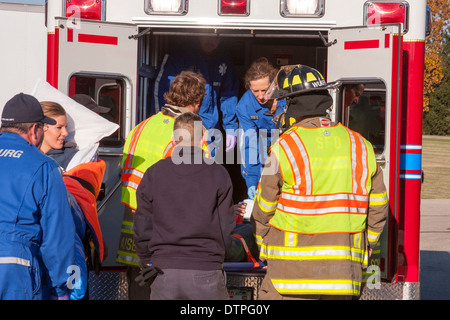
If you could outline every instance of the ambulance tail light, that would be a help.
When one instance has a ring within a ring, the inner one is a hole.
[[[187,13],[188,9],[188,0],[145,0],[145,11],[147,14],[178,15],[183,15]]]
[[[285,17],[322,17],[324,14],[324,0],[281,0],[281,15]]]
[[[408,22],[409,7],[408,3],[404,1],[400,2],[373,1],[365,2],[364,13],[365,25],[378,25],[382,24],[403,23],[403,33],[406,33],[408,31],[408,27],[409,21]]]
[[[65,16],[75,18],[104,21],[105,19],[106,6],[105,3],[106,0],[65,0],[64,2],[65,6],[64,10],[65,12]]]
[[[249,15],[249,0],[220,0],[219,3],[219,15]]]

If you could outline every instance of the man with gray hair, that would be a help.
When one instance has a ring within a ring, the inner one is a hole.
[[[0,263],[0,299],[9,300],[37,300],[50,298],[68,300],[68,280],[75,264],[75,230],[69,205],[66,189],[56,162],[42,153],[37,147],[41,144],[43,136],[43,123],[55,125],[55,120],[44,116],[39,101],[32,96],[21,93],[16,95],[6,103],[2,113],[2,124],[0,132],[0,188]]]

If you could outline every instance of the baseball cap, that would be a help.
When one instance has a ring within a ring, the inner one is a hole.
[[[92,111],[98,113],[107,113],[112,110],[111,109],[106,107],[99,106],[89,95],[83,94],[77,94],[72,97],[72,99],[81,104]]]
[[[33,96],[23,93],[19,93],[12,98],[8,101],[6,103],[3,110],[1,120],[2,124],[13,123],[30,123],[41,122],[53,125],[57,123],[54,119],[44,116],[42,108],[38,100]]]

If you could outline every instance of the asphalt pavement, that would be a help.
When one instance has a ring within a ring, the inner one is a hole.
[[[450,300],[450,199],[422,199],[421,204],[420,248],[420,290],[421,300]]]

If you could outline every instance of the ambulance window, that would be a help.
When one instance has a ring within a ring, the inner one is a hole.
[[[351,129],[358,132],[364,137],[372,143],[376,154],[383,153],[385,146],[385,126],[386,112],[385,108],[386,92],[384,84],[380,82],[378,83],[356,83],[344,84],[342,92],[342,123]]]
[[[99,113],[100,116],[121,126],[123,121],[123,106],[125,85],[124,81],[118,78],[109,78],[78,75],[71,76],[69,83],[69,96],[72,96],[76,94],[87,94],[96,101],[98,105],[109,110],[104,110],[107,112]],[[120,129],[119,129],[111,135],[101,140],[100,146],[115,147],[119,147],[123,145],[124,137],[123,137]]]

